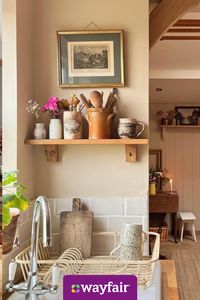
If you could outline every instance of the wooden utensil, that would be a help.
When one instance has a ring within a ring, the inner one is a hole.
[[[91,256],[91,243],[92,229],[93,213],[89,211],[83,211],[77,210],[81,208],[80,199],[76,198],[74,201],[73,206],[74,211],[65,211],[61,212],[60,217],[60,249],[62,254],[67,248],[73,247],[78,248],[81,252],[84,258]]]
[[[95,109],[96,108],[101,108],[103,104],[103,94],[97,91],[93,91],[90,93],[90,97],[89,98],[91,102]]]
[[[81,97],[82,102],[86,108],[89,108],[90,106],[85,96],[83,95],[85,94],[80,94],[80,99]]]

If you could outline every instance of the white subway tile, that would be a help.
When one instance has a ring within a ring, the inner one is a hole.
[[[95,197],[91,197],[90,200],[89,209],[94,212],[95,215],[123,215],[124,211],[124,203],[122,198],[105,198]]]
[[[72,211],[72,199],[70,198],[71,199],[67,198],[54,198],[55,204],[55,212],[53,213],[58,214],[59,214],[63,211]]]
[[[149,230],[149,220],[147,216],[144,216],[143,219],[142,223],[143,225],[143,230],[146,232],[150,231]]]
[[[52,218],[52,233],[60,233],[60,215],[53,215]]]
[[[92,255],[109,255],[109,254],[114,248],[114,237],[109,235],[109,236],[106,235],[102,236],[96,235],[92,237]]]
[[[143,197],[134,197],[132,198],[126,198],[124,199],[125,205],[125,215],[145,215],[149,212],[147,212],[148,207],[147,202],[148,201],[147,198]]]
[[[129,223],[142,224],[142,220],[143,221],[141,216],[130,216],[114,217],[110,216],[108,220],[108,231],[116,231],[120,232],[122,229],[122,224],[125,223]]]
[[[27,222],[20,225],[19,228],[19,240],[20,244],[21,244],[31,239],[31,232],[32,222],[31,220]]]
[[[93,225],[93,232],[98,232],[107,231],[107,224],[108,218],[106,217],[100,217],[94,216]]]
[[[58,234],[52,234],[52,247],[49,248],[49,252],[52,253],[58,253],[56,254],[60,255],[60,235]]]

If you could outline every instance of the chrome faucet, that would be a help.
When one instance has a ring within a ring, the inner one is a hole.
[[[30,264],[30,272],[29,270],[27,281],[15,285],[14,280],[17,264],[15,261],[12,261],[9,266],[9,281],[7,285],[6,284],[6,289],[10,292],[16,291],[17,292],[25,295],[25,299],[30,300],[34,300],[38,299],[39,295],[43,295],[49,293],[53,293],[53,294],[57,293],[59,276],[59,268],[56,264],[53,268],[52,275],[52,285],[48,285],[40,283],[38,281],[37,269],[38,269],[37,263],[38,251],[39,227],[40,215],[42,212],[43,230],[43,247],[51,247],[51,217],[49,205],[47,198],[43,196],[39,196],[35,202],[33,214],[32,227],[31,241]]]

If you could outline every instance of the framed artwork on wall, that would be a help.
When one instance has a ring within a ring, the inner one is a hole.
[[[153,170],[158,171],[162,170],[162,150],[158,149],[151,149],[153,150],[149,150],[149,165],[150,169],[155,169]]]
[[[191,125],[200,125],[200,106],[177,106],[175,107],[176,113],[176,125],[186,125],[184,126]]]
[[[157,174],[157,172],[161,172],[162,168],[162,150],[160,149],[151,149],[153,150],[149,150],[149,171],[151,175],[156,177],[156,187],[157,191],[162,191],[162,183],[161,176]]]
[[[123,46],[123,30],[114,30],[112,31],[108,30],[104,31],[98,30],[99,31],[57,31],[58,55],[58,71],[59,87],[105,87],[124,86],[124,69]]]

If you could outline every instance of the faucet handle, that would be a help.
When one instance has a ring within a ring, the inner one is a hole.
[[[9,267],[9,281],[14,281],[15,276],[17,267],[17,264],[15,260],[14,259],[10,262]]]
[[[53,267],[52,272],[52,285],[53,287],[57,286],[59,282],[60,272],[60,268],[56,263]]]

